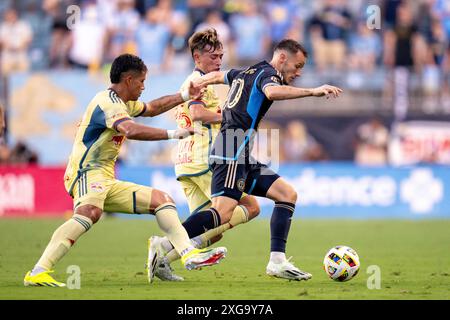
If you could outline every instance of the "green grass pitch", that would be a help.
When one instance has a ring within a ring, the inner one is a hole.
[[[176,272],[185,277],[185,282],[169,283],[156,279],[152,286],[148,284],[144,268],[147,252],[147,238],[153,234],[161,234],[154,218],[136,219],[104,218],[78,241],[68,254],[57,266],[54,275],[57,280],[64,281],[71,275],[66,272],[69,265],[78,265],[81,270],[81,289],[30,287],[23,287],[23,276],[38,259],[54,230],[64,220],[0,219],[0,299],[133,299],[226,300],[231,299],[252,300],[357,299],[450,299],[450,220],[305,220],[297,219],[293,221],[289,237],[287,253],[300,268],[313,274],[311,281],[296,282],[266,277],[265,272],[269,251],[269,220],[258,219],[227,232],[220,244],[228,247],[228,256],[221,264],[198,271],[185,271],[178,261],[174,265]],[[348,245],[358,252],[361,262],[361,269],[358,275],[349,282],[341,283],[328,279],[322,268],[322,259],[329,248],[340,244]],[[366,272],[371,265],[378,265],[381,275],[381,289],[369,289],[367,283],[373,283],[374,274]]]

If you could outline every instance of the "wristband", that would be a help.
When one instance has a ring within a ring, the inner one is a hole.
[[[189,91],[190,90],[186,89],[182,91],[181,92],[181,96],[184,102],[188,101],[189,99],[190,101],[190,96]]]
[[[177,130],[167,130],[168,139],[175,139],[175,131]]]

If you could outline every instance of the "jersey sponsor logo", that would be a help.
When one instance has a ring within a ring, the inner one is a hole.
[[[125,138],[124,136],[120,135],[116,136],[113,136],[111,140],[109,141],[115,142],[113,143],[117,146],[121,146],[121,145],[123,142]]]
[[[244,74],[248,74],[251,75],[255,73],[257,69],[255,68],[251,68],[253,69],[250,69],[244,72]]]
[[[190,140],[188,141],[180,141],[178,147],[178,152],[175,163],[176,165],[188,163],[192,163],[192,152],[195,141],[194,140]]]
[[[99,192],[99,193],[104,191],[104,188],[102,184],[97,182],[94,182],[90,184],[90,190],[95,192]]]

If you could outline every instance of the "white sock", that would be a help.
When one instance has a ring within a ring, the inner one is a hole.
[[[285,253],[283,252],[271,252],[270,255],[270,261],[271,261],[278,264],[284,262],[286,259]]]
[[[193,244],[195,248],[201,248],[203,243],[202,244],[202,240],[201,236],[198,236],[193,238],[192,237],[191,241]]]
[[[48,270],[44,268],[36,265],[31,272],[31,274],[29,275],[34,276],[45,271],[46,271]]]
[[[162,240],[161,245],[165,251],[165,252],[169,252],[173,249],[174,249],[173,245],[170,242],[167,238],[168,237],[163,237],[163,242]]]

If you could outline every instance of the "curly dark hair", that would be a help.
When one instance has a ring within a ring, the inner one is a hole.
[[[205,30],[194,33],[189,39],[189,47],[191,51],[192,57],[195,50],[202,51],[206,49],[210,52],[212,52],[218,49],[223,48],[222,42],[219,40],[217,32],[214,28],[210,28]]]
[[[122,54],[114,59],[111,68],[110,73],[110,77],[111,83],[116,84],[120,82],[123,73],[130,71],[137,72],[146,72],[147,68],[145,64],[142,59],[137,56],[130,54]]]

